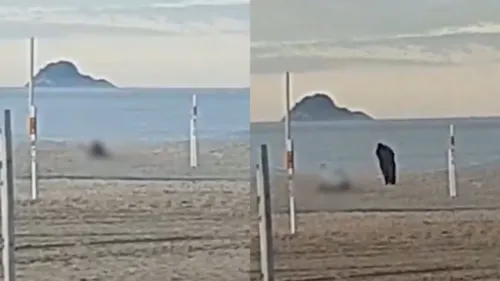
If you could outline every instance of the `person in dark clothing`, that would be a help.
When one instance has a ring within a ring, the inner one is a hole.
[[[388,146],[382,143],[378,143],[375,153],[378,159],[380,168],[384,177],[384,181],[385,185],[395,185],[396,181],[396,171],[395,154],[393,150]]]
[[[111,157],[105,146],[104,143],[94,140],[96,141],[92,141],[89,147],[87,152],[89,156],[95,159],[102,159]]]

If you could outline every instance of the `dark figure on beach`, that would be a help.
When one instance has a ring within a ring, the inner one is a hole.
[[[396,181],[396,171],[395,154],[393,150],[388,146],[382,143],[377,144],[376,152],[375,152],[378,159],[380,168],[384,178],[385,185],[395,185]]]
[[[107,158],[110,156],[109,153],[102,142],[98,141],[92,141],[89,147],[88,152],[88,153],[90,157],[100,159]]]

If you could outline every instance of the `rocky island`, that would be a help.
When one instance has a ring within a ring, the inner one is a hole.
[[[292,121],[328,121],[351,120],[373,120],[373,118],[363,112],[356,111],[352,111],[346,108],[338,107],[332,99],[328,95],[320,93],[313,94],[315,95],[305,97],[301,100],[292,108],[290,117]]]
[[[70,88],[74,87],[83,88],[117,88],[112,83],[104,79],[96,79],[88,75],[82,74],[72,62],[66,61],[60,61],[47,64],[45,67],[41,68],[34,78],[34,84],[36,87],[59,88]],[[28,87],[29,83],[24,86]]]

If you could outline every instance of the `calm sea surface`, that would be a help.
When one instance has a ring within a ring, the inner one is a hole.
[[[446,169],[446,156],[449,140],[449,123],[455,123],[456,147],[456,162],[458,168],[494,164],[500,164],[500,118],[482,118],[480,119],[451,119],[372,121],[353,121],[309,124],[305,123],[297,123],[292,125],[292,136],[294,140],[296,155],[296,165],[297,171],[308,172],[319,172],[321,163],[325,163],[329,169],[339,168],[351,173],[362,172],[375,172],[378,168],[374,152],[378,140],[388,144],[395,150],[400,172],[419,172]],[[283,167],[284,157],[284,123],[262,124],[251,125],[252,164],[254,168],[260,144],[268,144],[271,160],[271,165],[277,169]]]
[[[248,139],[249,121],[249,89],[187,89],[115,89],[109,90],[77,89],[37,90],[35,99],[38,108],[39,138],[43,140],[83,140],[98,139],[112,141],[132,141],[141,140],[150,141],[179,140],[188,139],[192,94],[197,94],[198,112],[198,134],[200,138],[211,138],[220,139],[225,138]],[[14,89],[0,88],[0,109],[10,109],[13,113],[14,137],[27,140],[28,93],[26,89]]]

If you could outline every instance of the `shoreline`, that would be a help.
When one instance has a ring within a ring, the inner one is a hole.
[[[496,184],[500,179],[500,168],[488,167],[490,168],[462,170],[457,175],[457,198],[450,198],[448,192],[447,171],[422,173],[402,173],[395,186],[384,186],[379,177],[363,176],[350,179],[350,187],[346,190],[340,190],[334,183],[315,174],[295,174],[294,193],[297,214],[314,214],[329,213],[333,214],[362,212],[367,214],[379,212],[387,213],[396,210],[402,213],[406,212],[460,209],[465,210],[489,209],[500,210],[500,191]],[[271,191],[272,213],[281,214],[288,212],[288,193],[286,185],[286,175],[273,175],[271,177]],[[256,214],[256,192],[255,177],[251,178],[251,201],[253,213]]]
[[[163,146],[184,144],[189,142],[190,138],[180,139],[170,139],[166,138],[162,140],[156,140],[140,139],[136,140],[132,139],[111,141],[104,139],[89,138],[89,140],[75,140],[64,138],[57,139],[45,138],[42,137],[37,141],[37,145],[50,147],[51,145],[56,146],[74,146],[76,147],[87,144],[91,141],[96,140],[115,146],[122,147],[136,145],[145,147],[154,146]],[[214,146],[218,145],[222,146],[231,144],[240,145],[240,144],[244,145],[249,143],[249,140],[245,138],[229,138],[220,136],[220,138],[200,137],[197,138],[199,145],[207,145]],[[25,146],[29,145],[30,141],[16,141],[12,144],[16,147],[19,146]]]
[[[120,146],[125,145],[153,145],[172,144],[188,142],[190,141],[189,137],[143,137],[131,138],[127,137],[127,141],[120,138],[97,138],[93,137],[83,138],[53,137],[48,137],[41,135],[37,141],[37,145],[43,146],[65,144],[85,144],[92,141],[97,140],[107,143],[111,145],[116,145]],[[198,136],[197,140],[200,143],[219,143],[236,142],[247,143],[250,136],[250,130],[239,130],[217,136]],[[20,145],[29,145],[28,137],[25,133],[13,135],[14,143],[15,146]],[[247,137],[241,136],[244,134],[249,136]]]
[[[198,149],[198,167],[192,169],[189,164],[189,142],[165,142],[161,144],[135,144],[107,145],[110,157],[102,159],[94,159],[87,154],[87,146],[80,142],[66,142],[39,145],[37,158],[38,164],[39,178],[42,182],[47,179],[56,180],[74,180],[103,181],[122,180],[122,182],[140,182],[140,185],[156,182],[206,182],[231,181],[236,184],[249,181],[249,173],[250,145],[244,142],[230,141],[200,141]],[[17,180],[30,179],[31,170],[29,148],[27,144],[19,144],[15,146],[14,159],[14,173]],[[29,188],[26,184],[22,189],[22,193],[29,194]]]

